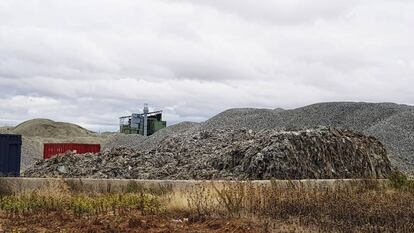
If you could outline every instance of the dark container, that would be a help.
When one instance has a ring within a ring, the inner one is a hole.
[[[69,151],[70,151],[74,152],[78,154],[93,153],[99,153],[101,148],[100,144],[87,144],[67,143],[47,143],[49,144],[44,144],[44,159],[48,159],[56,155],[65,153]]]
[[[20,176],[21,151],[22,140],[21,135],[0,134],[0,176]]]

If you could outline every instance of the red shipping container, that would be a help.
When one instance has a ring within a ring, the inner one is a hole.
[[[67,151],[71,151],[78,154],[93,153],[99,153],[101,148],[100,144],[87,144],[67,143],[47,143],[49,144],[44,144],[44,159],[48,159],[56,155],[66,153]]]

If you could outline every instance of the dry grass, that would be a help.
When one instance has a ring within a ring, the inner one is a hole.
[[[11,195],[0,195],[0,209],[7,217],[16,218],[32,213],[56,211],[60,212],[71,213],[78,217],[85,216],[91,217],[99,215],[105,215],[110,212],[115,215],[119,215],[131,210],[138,210],[142,212],[148,212],[152,213],[160,211],[161,205],[159,198],[154,195],[141,192],[137,193],[119,193],[89,194],[71,193],[68,186],[63,182],[50,182],[48,186],[43,189]]]
[[[27,193],[0,195],[0,212],[8,219],[18,219],[31,213],[42,213],[58,212],[71,215],[75,218],[96,218],[110,215],[117,216],[128,216],[131,212],[176,218],[185,218],[192,222],[207,222],[211,219],[247,219],[261,222],[263,232],[279,231],[284,232],[320,231],[325,232],[414,232],[414,183],[398,172],[392,176],[388,185],[372,180],[349,182],[330,186],[310,187],[300,182],[290,182],[286,183],[274,182],[270,185],[260,185],[249,182],[235,182],[219,183],[205,182],[180,191],[174,191],[170,188],[158,189],[147,188],[131,182],[127,187],[124,193],[87,193],[72,192],[70,187],[64,181],[51,183],[43,189]]]
[[[414,232],[414,190],[413,182],[396,175],[388,185],[372,180],[350,182],[345,185],[340,185],[329,187],[307,187],[300,182],[293,182],[280,188],[279,182],[274,182],[271,186],[265,185],[254,185],[249,182],[236,182],[224,183],[220,188],[212,183],[201,186],[195,186],[188,196],[188,210],[198,219],[205,219],[209,217],[255,218],[266,219],[265,223],[269,225],[270,229],[275,229],[280,221],[291,222],[290,226],[295,225],[299,228],[304,227],[311,229],[316,227],[318,231],[331,232]]]

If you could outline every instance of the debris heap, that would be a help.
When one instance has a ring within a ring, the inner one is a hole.
[[[70,153],[44,161],[39,161],[31,168],[25,172],[25,176],[38,177],[60,177],[119,178],[150,179],[230,179],[234,180],[265,179],[308,179],[349,178],[384,178],[391,172],[391,166],[384,147],[377,139],[348,131],[329,128],[318,128],[298,131],[284,131],[270,130],[256,131],[243,129],[226,131],[215,130],[173,135],[162,140],[156,148],[145,150],[137,150],[121,147],[106,150],[100,154],[92,154],[78,155]]]

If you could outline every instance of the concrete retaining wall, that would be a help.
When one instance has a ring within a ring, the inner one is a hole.
[[[103,179],[57,178],[26,178],[20,177],[16,178],[8,177],[0,177],[0,193],[9,194],[23,192],[29,192],[35,190],[56,187],[60,185],[67,185],[72,192],[93,192],[97,193],[116,192],[121,192],[139,190],[144,190],[157,193],[164,193],[174,191],[178,191],[183,192],[197,185],[214,186],[220,188],[225,184],[230,185],[238,183],[234,181],[206,181],[184,180],[138,180],[116,179]],[[280,180],[240,181],[238,182],[247,182],[252,185],[257,186],[273,186],[278,188],[301,187],[307,189],[339,188],[352,185],[352,187],[359,185],[365,187],[371,185],[386,185],[387,180],[355,180],[345,179],[343,180],[296,180],[292,181],[284,180]]]

